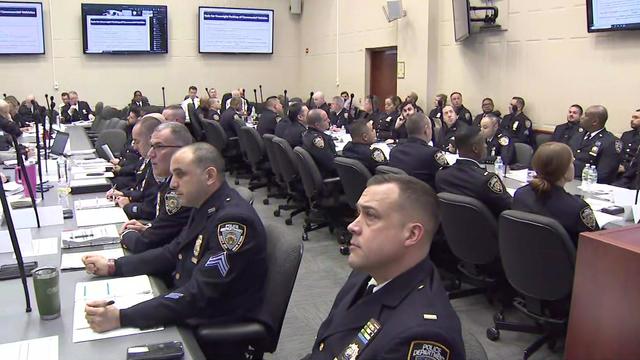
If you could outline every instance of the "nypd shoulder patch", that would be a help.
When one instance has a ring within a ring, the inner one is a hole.
[[[179,201],[179,199],[175,193],[171,191],[172,192],[167,192],[164,197],[165,209],[168,215],[172,215],[179,211],[181,207]]]
[[[597,227],[597,221],[591,207],[587,206],[580,211],[580,217],[583,223],[590,229],[595,230]]]
[[[245,225],[235,222],[225,222],[218,225],[217,232],[218,239],[221,246],[224,251],[235,252],[241,247],[245,239],[247,230]]]
[[[488,182],[488,186],[490,190],[497,194],[502,194],[504,191],[504,187],[502,183],[497,175],[493,174],[489,180]]]
[[[438,151],[434,156],[434,158],[439,165],[442,166],[447,166],[449,165],[444,152],[440,151]]]
[[[618,154],[622,152],[623,143],[619,140],[615,140],[615,149]]]
[[[413,341],[410,346],[407,358],[409,360],[448,360],[451,354],[450,350],[445,346],[437,342],[431,341]]]
[[[379,163],[386,161],[386,157],[384,153],[381,149],[377,148],[373,148],[372,151],[372,156],[373,160]]]
[[[323,149],[325,145],[323,138],[320,136],[315,136],[313,140],[313,145],[321,149]]]
[[[222,276],[225,277],[228,272],[230,268],[229,264],[227,259],[226,252],[223,252],[216,255],[211,256],[207,261],[204,266],[206,268],[217,268]]]

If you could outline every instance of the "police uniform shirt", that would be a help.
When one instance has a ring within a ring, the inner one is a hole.
[[[552,135],[551,141],[560,142],[569,145],[572,137],[577,134],[584,136],[584,129],[579,125],[579,121],[574,122],[567,122],[563,124],[556,126]]]
[[[640,151],[637,151],[634,157],[630,163],[626,166],[624,172],[612,185],[625,188],[632,189],[636,189],[640,188],[640,184],[637,182],[640,180],[638,177],[638,166],[640,163]]]
[[[574,159],[575,177],[580,178],[585,165],[595,165],[598,173],[598,183],[610,184],[615,180],[621,159],[622,143],[611,133],[606,130],[605,127],[593,134],[589,134],[585,131],[584,136],[579,133],[571,139],[570,145],[574,153]],[[588,134],[590,139],[585,139]]]
[[[374,129],[376,132],[377,139],[382,141],[393,138],[393,130],[395,126],[395,123],[399,115],[398,112],[395,111],[391,113],[381,113],[377,120],[373,124]]]
[[[132,201],[123,207],[123,210],[129,219],[148,220],[152,220],[156,214],[157,195],[159,185],[155,178],[150,161],[147,161],[144,169],[145,177],[141,184],[134,189],[127,191],[123,191],[124,196],[128,197]]]
[[[181,205],[174,191],[170,189],[171,176],[160,183],[157,199],[156,217],[142,233],[130,229],[124,231],[121,236],[121,243],[123,247],[133,253],[139,253],[151,249],[160,247],[176,239],[186,225],[192,209]]]
[[[434,107],[429,113],[429,117],[432,121],[433,123],[433,119],[438,119],[442,120],[443,116],[442,115],[442,108],[438,107]]]
[[[471,159],[463,158],[459,158],[453,165],[443,169],[436,174],[436,180],[435,180],[437,192],[445,192],[472,197],[483,203],[497,218],[503,210],[507,210],[511,208],[512,198],[508,192],[501,179],[495,173],[489,172],[485,169],[481,167],[479,163]]]
[[[4,116],[0,116],[0,128],[6,137],[7,136],[9,135],[18,138],[22,135],[22,131],[21,131],[19,126],[16,122],[3,117]],[[10,137],[11,142],[9,143],[13,145],[13,141]]]
[[[343,108],[337,113],[330,111],[330,117],[329,115],[331,125],[340,128],[347,125],[349,122],[349,118],[347,110]]]
[[[302,137],[302,147],[309,152],[317,165],[323,178],[338,176],[334,164],[334,159],[337,155],[334,142],[331,136],[315,128],[309,127]]]
[[[460,108],[455,111],[457,115],[457,121],[459,122],[463,122],[467,125],[472,125],[473,118],[471,113],[468,109],[463,106],[465,105],[461,105]]]
[[[213,121],[219,122],[221,119],[221,115],[219,111],[217,110],[210,110],[210,120],[215,120]]]
[[[516,190],[513,201],[513,209],[532,213],[552,218],[556,220],[566,229],[569,236],[577,247],[578,241],[579,233],[587,231],[595,231],[600,229],[592,209],[587,203],[578,196],[567,193],[563,188],[556,185],[552,185],[551,191],[547,194],[543,196],[537,194],[533,189],[530,184]]]
[[[633,129],[623,133],[620,139],[622,146],[622,165],[626,168],[630,164],[638,150],[638,146],[640,145],[640,133],[637,129]]]
[[[89,115],[93,113],[88,103],[84,101],[78,101],[76,107],[72,108],[70,104],[64,105],[61,110],[61,115],[66,123],[80,121],[89,121]]]
[[[507,113],[500,123],[500,128],[505,135],[509,136],[509,138],[515,142],[526,143],[533,147],[535,145],[533,137],[532,121],[522,112],[516,115]]]
[[[318,108],[321,109],[327,114],[327,115],[330,119],[331,114],[330,116],[331,113],[329,104],[328,104],[325,102]]]
[[[296,122],[290,124],[287,128],[285,132],[283,137],[291,146],[293,149],[297,146],[302,146],[302,135],[306,132],[307,128],[303,124],[298,121],[294,121]]]
[[[438,359],[458,360],[465,359],[465,352],[462,338],[460,320],[451,305],[432,263],[426,259],[390,281],[377,291],[365,296],[365,290],[371,279],[369,275],[354,270],[336,297],[330,312],[319,328],[313,347],[310,359],[314,360],[349,359],[367,360],[372,359],[407,359],[411,360]]]
[[[435,137],[434,145],[440,149],[444,151],[449,151],[449,145],[452,145],[453,148],[455,148],[455,134],[459,129],[463,129],[468,126],[465,122],[461,122],[460,120],[456,120],[450,128],[443,121],[439,136]]]
[[[284,138],[287,130],[291,123],[290,119],[287,117],[283,117],[277,124],[275,130],[275,136],[282,138]]]
[[[185,230],[178,240],[159,248],[149,250],[142,253],[115,259],[116,276],[132,276],[144,274],[171,274],[173,279],[170,293],[162,295],[120,311],[120,322],[122,327],[146,328],[166,324],[185,323],[192,326],[220,322],[235,322],[256,318],[263,297],[265,276],[267,271],[266,256],[266,233],[260,218],[251,205],[225,183],[199,207],[193,210]]]
[[[234,124],[235,118],[239,116],[236,111],[232,108],[228,108],[222,113],[220,123],[221,127],[223,128],[228,139],[234,137],[238,136],[235,129]]]
[[[486,139],[487,151],[487,156],[483,159],[483,163],[488,164],[493,164],[499,155],[501,157],[502,161],[505,165],[510,165],[516,162],[515,151],[513,143],[509,137],[505,135],[501,134],[500,130],[498,130],[492,139]]]
[[[439,149],[429,145],[426,141],[415,137],[411,137],[391,149],[389,162],[389,166],[395,167],[404,171],[409,175],[414,177],[424,182],[433,188],[435,184],[435,177],[437,172],[443,167],[449,166],[445,154]]]
[[[113,185],[115,189],[120,191],[127,190],[134,188],[137,184],[142,182],[145,174],[142,171],[145,165],[145,159],[140,156],[132,147],[130,150],[125,153],[126,156],[120,160],[119,164],[121,167],[114,178],[111,179]]]
[[[368,144],[355,143],[351,141],[344,146],[341,154],[345,157],[355,159],[359,161],[373,174],[375,174],[375,168],[380,165],[387,165],[387,159],[384,153],[381,149],[374,147]]]
[[[257,130],[260,135],[269,134],[275,134],[275,129],[278,123],[281,119],[280,115],[270,109],[265,108],[262,112],[257,126]]]

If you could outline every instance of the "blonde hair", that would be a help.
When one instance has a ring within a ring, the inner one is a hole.
[[[573,152],[567,145],[557,142],[548,142],[539,146],[532,159],[532,166],[536,173],[535,178],[530,182],[533,189],[536,193],[541,194],[549,192],[554,184],[564,177],[569,167],[573,161]]]

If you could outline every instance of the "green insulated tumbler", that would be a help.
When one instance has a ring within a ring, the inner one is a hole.
[[[36,269],[32,272],[37,304],[41,319],[46,320],[50,320],[60,317],[60,311],[59,274],[56,267],[48,266],[44,266]]]

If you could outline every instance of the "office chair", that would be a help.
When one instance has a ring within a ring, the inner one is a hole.
[[[94,114],[96,118],[96,119],[100,117],[104,108],[104,103],[101,101],[99,101],[95,104],[94,109]]]
[[[98,157],[102,158],[108,161],[109,159],[106,153],[102,148],[104,144],[108,145],[112,152],[114,157],[118,158],[123,150],[127,144],[127,137],[125,132],[119,129],[106,129],[101,132],[97,139],[95,143],[95,149]]]
[[[408,175],[404,170],[386,165],[380,165],[376,167],[376,174],[385,174],[404,175]]]
[[[278,198],[280,199],[287,198],[286,189],[286,185],[284,181],[276,155],[274,146],[273,139],[276,136],[272,134],[263,134],[263,141],[268,160],[273,174],[273,187],[275,188],[275,192],[268,191],[267,196],[263,201],[263,205],[269,205],[269,198]]]
[[[218,122],[211,120],[204,120],[201,124],[203,128],[204,137],[204,141],[215,147],[225,158],[230,156],[230,154],[224,152],[227,150],[227,138],[224,130]]]
[[[276,350],[285,316],[300,265],[303,253],[303,244],[293,237],[287,236],[285,232],[273,225],[266,225],[267,241],[267,262],[268,270],[265,282],[265,289],[262,306],[259,312],[260,320],[248,320],[240,323],[204,325],[196,329],[196,337],[206,356],[209,349],[215,351],[216,345],[222,344],[226,345],[235,344],[252,348],[254,353],[253,359],[262,359],[264,352],[272,353]]]
[[[516,158],[516,167],[525,168],[529,168],[531,165],[531,160],[533,156],[533,149],[530,145],[523,143],[514,143],[515,154]]]
[[[249,181],[249,189],[252,191],[259,188],[266,187],[269,192],[272,182],[273,174],[266,154],[265,145],[262,138],[255,128],[244,126],[240,128],[239,137],[240,142],[244,147],[246,151],[247,159],[252,171]]]
[[[506,210],[499,217],[499,249],[502,262],[507,279],[520,295],[513,300],[514,307],[533,320],[535,324],[530,324],[507,322],[501,319],[494,319],[495,326],[487,330],[487,337],[494,342],[500,337],[500,330],[542,334],[536,341],[525,349],[523,358],[526,359],[546,343],[552,351],[558,339],[564,339],[569,312],[569,304],[573,283],[576,253],[576,248],[566,231],[556,220],[547,217],[514,210]]]
[[[190,122],[189,123],[189,129],[193,137],[197,142],[204,141],[204,135],[200,118],[193,103],[187,103],[187,110]]]
[[[537,133],[535,136],[537,146],[539,147],[541,145],[547,142],[551,141],[552,134],[541,133]]]
[[[274,216],[279,217],[282,211],[292,211],[284,223],[291,226],[293,217],[303,212],[308,212],[309,208],[306,196],[302,186],[298,169],[296,157],[289,143],[285,140],[276,136],[272,140],[274,147],[274,151],[281,174],[282,179],[286,186],[288,195],[286,204],[280,204],[274,211]]]
[[[355,211],[357,208],[357,203],[366,187],[368,181],[372,176],[368,169],[358,160],[342,157],[335,157],[334,163],[344,190],[345,197],[347,202],[353,211],[349,219],[346,219],[345,224],[340,224],[337,229],[336,234],[337,239],[340,244],[348,244],[350,240],[351,236],[350,232],[346,230],[347,223],[355,219]],[[340,248],[340,252],[345,255],[349,253],[348,245]]]

